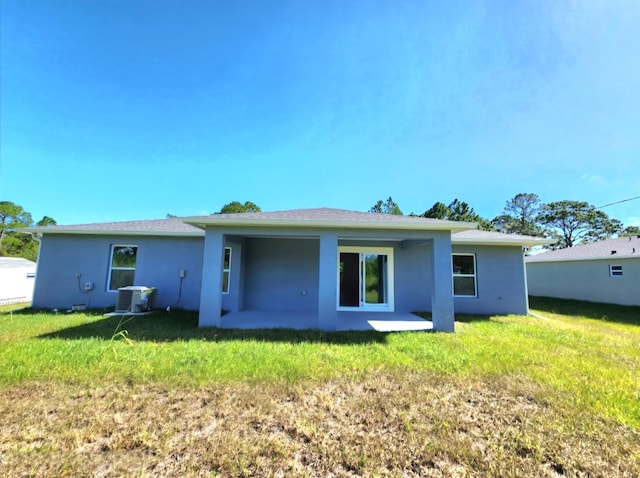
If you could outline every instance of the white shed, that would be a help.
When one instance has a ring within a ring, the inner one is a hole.
[[[36,273],[36,263],[22,258],[4,257],[0,257],[0,305],[31,302],[34,289]]]

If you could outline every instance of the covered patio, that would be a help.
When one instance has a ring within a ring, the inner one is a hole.
[[[321,208],[267,213],[226,214],[185,219],[189,223],[205,229],[199,326],[252,329],[271,328],[317,329],[328,331],[361,330],[395,331],[400,330],[427,330],[454,331],[454,320],[451,263],[451,232],[473,228],[475,224],[404,217]],[[433,321],[427,321],[411,314],[412,310],[430,310]],[[222,317],[222,309],[230,312]]]
[[[391,313],[361,312],[338,312],[336,331],[368,331],[373,330],[381,332],[410,331],[433,331],[433,323],[414,314],[397,312]],[[226,328],[251,329],[265,329],[282,328],[303,330],[308,329],[318,329],[319,318],[317,313],[303,312],[282,312],[249,310],[247,311],[231,312],[221,317],[221,327]]]

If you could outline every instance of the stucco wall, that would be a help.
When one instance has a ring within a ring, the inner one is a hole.
[[[245,274],[243,310],[269,310],[316,311],[318,302],[318,239],[279,239],[246,239],[244,260]],[[426,245],[403,248],[397,243],[380,241],[372,242],[351,240],[339,242],[340,246],[351,245],[386,247],[394,247],[395,310],[402,312],[431,309],[431,272],[432,265],[430,246]],[[236,291],[230,290],[229,301]],[[239,260],[238,254],[234,254],[234,259]]]
[[[75,304],[86,304],[90,299],[90,307],[113,307],[116,302],[117,292],[107,291],[111,245],[134,245],[138,246],[135,276],[135,285],[155,287],[158,289],[155,301],[156,307],[164,307],[177,304],[180,283],[179,272],[184,269],[187,276],[183,279],[181,300],[176,306],[190,310],[198,310],[202,270],[203,238],[184,238],[60,235],[45,235],[42,240],[33,303],[33,307],[66,309]],[[76,273],[81,273],[80,286],[83,287],[85,282],[92,282],[95,289],[88,295],[79,291]]]
[[[223,298],[223,304],[233,303],[235,293],[245,294],[238,310],[260,310],[317,311],[318,297],[318,238],[293,239],[275,238],[246,238],[243,244],[242,264],[232,263],[232,276],[237,273],[237,268],[242,267],[244,282],[238,292],[232,288],[229,295]],[[505,247],[487,246],[453,246],[453,252],[476,254],[478,296],[473,298],[459,297],[454,298],[455,311],[461,313],[494,314],[527,314],[528,302],[522,251],[520,246]],[[385,241],[380,236],[377,240],[359,239],[339,240],[339,246],[373,246],[394,248],[394,275],[395,311],[407,312],[432,309],[432,294],[433,270],[432,245],[427,237],[421,240],[415,237],[405,242]],[[449,265],[447,277],[439,279],[452,282]],[[234,253],[233,261],[241,260],[238,255]]]
[[[191,310],[199,309],[202,284],[204,238],[95,236],[71,235],[45,235],[42,243],[33,303],[35,307],[67,309],[74,304],[86,303],[90,297],[90,307],[110,307],[115,305],[117,293],[107,291],[111,245],[138,245],[135,284],[157,287],[156,307],[176,304],[180,284],[179,271],[186,270],[179,307]],[[222,295],[221,306],[229,310],[279,310],[317,312],[319,299],[319,231],[307,231],[308,236],[299,238],[277,237],[249,237],[246,233],[257,235],[263,231],[232,230],[227,236],[226,244],[232,246],[231,280],[230,293]],[[431,310],[433,306],[432,294],[434,289],[433,238],[444,238],[444,232],[425,234],[407,232],[404,243],[396,241],[392,231],[357,231],[350,240],[340,239],[339,245],[370,245],[394,248],[395,310],[399,312]],[[527,299],[521,247],[453,246],[453,252],[476,254],[478,298],[454,298],[455,311],[461,313],[527,313]],[[80,285],[88,281],[95,285],[89,297],[78,289],[76,273],[82,274]],[[442,268],[438,281],[452,282],[450,266]],[[625,280],[631,281],[631,273],[625,270]]]
[[[609,259],[582,261],[550,262],[533,262],[527,264],[527,275],[530,295],[581,300],[624,305],[640,305],[640,257],[627,259]],[[624,274],[620,277],[609,277],[609,265],[622,265]]]
[[[451,248],[453,253],[472,253],[476,255],[476,267],[477,297],[454,297],[454,309],[456,313],[485,314],[528,314],[528,302],[522,248],[518,246],[505,247],[487,246],[467,246],[455,245]]]
[[[393,247],[394,263],[394,310],[400,312],[427,311],[431,310],[431,288],[432,276],[431,271],[433,266],[432,253],[432,247],[427,240],[412,242],[385,241],[349,240],[340,240],[338,246]]]
[[[433,265],[431,249],[431,245],[420,245],[406,248],[396,246],[394,250],[395,272],[395,309],[399,312],[431,311],[431,304],[432,276],[431,272]]]
[[[244,309],[249,310],[282,311],[300,311],[315,312],[318,308],[319,263],[319,239],[251,238],[246,240],[244,247]]]

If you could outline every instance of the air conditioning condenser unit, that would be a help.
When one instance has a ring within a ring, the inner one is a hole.
[[[118,293],[116,307],[116,312],[122,312],[139,313],[148,311],[153,309],[153,305],[156,289],[155,287],[135,286],[128,286],[126,287],[118,288]]]

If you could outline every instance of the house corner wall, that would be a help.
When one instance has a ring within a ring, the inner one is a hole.
[[[453,253],[474,254],[476,258],[476,281],[477,295],[473,297],[455,297],[454,301],[456,313],[473,314],[497,314],[504,315],[509,314],[524,315],[528,314],[528,302],[526,273],[521,246],[490,246],[458,245],[453,247]]]

